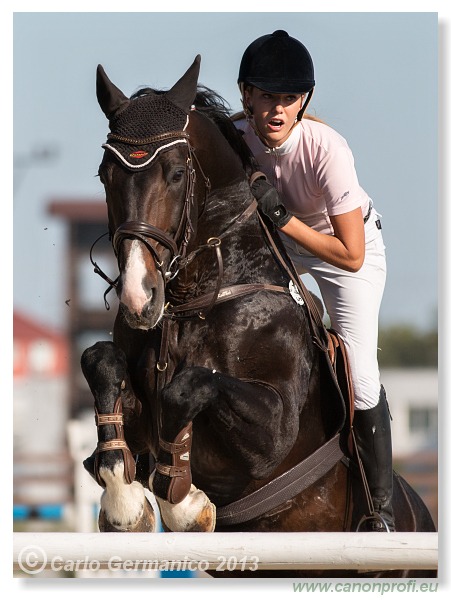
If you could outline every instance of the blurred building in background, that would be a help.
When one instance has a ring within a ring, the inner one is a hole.
[[[381,370],[381,381],[386,389],[392,420],[392,431],[394,467],[420,495],[428,507],[437,526],[438,522],[438,408],[439,389],[438,370],[433,368],[412,368],[406,369],[397,368]]]
[[[66,271],[67,275],[65,286],[68,307],[67,330],[68,342],[71,348],[69,368],[69,401],[71,417],[78,416],[84,411],[93,412],[93,398],[80,369],[80,358],[83,351],[97,341],[112,339],[112,330],[117,307],[117,299],[114,290],[109,294],[107,301],[110,306],[110,311],[105,308],[104,294],[109,284],[93,272],[94,268],[90,260],[91,247],[93,260],[98,263],[99,267],[114,280],[117,275],[116,261],[108,238],[107,213],[106,202],[73,200],[55,200],[50,203],[48,209],[50,214],[63,220],[67,228],[66,261]],[[92,248],[94,242],[99,239],[99,242]]]
[[[13,469],[14,483],[14,506],[24,506],[32,510],[40,507],[63,504],[70,501],[72,496],[72,465],[67,451],[66,434],[66,425],[69,413],[68,394],[68,373],[70,350],[68,340],[63,333],[50,330],[21,313],[13,312],[13,338],[14,399],[13,408],[14,430],[13,441],[14,465]]]

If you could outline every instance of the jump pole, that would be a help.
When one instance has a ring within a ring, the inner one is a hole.
[[[68,561],[94,561],[103,567],[117,569],[121,562],[132,568],[134,564],[138,568],[153,561],[155,565],[175,564],[179,561],[202,570],[263,569],[277,570],[296,569],[314,570],[319,569],[387,570],[410,569],[436,570],[438,566],[438,533],[343,533],[339,532],[323,533],[302,532],[298,533],[111,533],[28,533],[15,532],[14,536],[13,563],[21,568],[29,562],[41,564],[42,568],[51,569],[54,564],[60,565]]]

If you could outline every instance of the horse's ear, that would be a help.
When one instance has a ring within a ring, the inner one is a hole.
[[[195,98],[197,91],[197,83],[199,75],[201,58],[198,54],[192,64],[183,76],[179,80],[165,95],[170,100],[180,108],[188,113]]]
[[[130,100],[124,95],[122,91],[118,88],[110,81],[101,65],[98,65],[97,70],[96,88],[98,103],[108,119],[111,119],[113,116],[119,109],[124,108],[129,104]]]

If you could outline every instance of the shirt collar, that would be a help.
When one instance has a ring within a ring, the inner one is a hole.
[[[301,130],[300,123],[297,123],[293,128],[288,138],[279,146],[275,148],[269,148],[262,143],[265,152],[269,154],[274,153],[279,155],[283,155],[291,153],[295,148],[298,144]]]

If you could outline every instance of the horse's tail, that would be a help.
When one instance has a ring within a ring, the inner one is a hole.
[[[407,482],[404,478],[394,471],[393,475],[394,483],[394,498],[393,505],[396,512],[395,516],[396,530],[401,531],[435,532],[436,527],[430,513],[425,504],[418,494]]]

